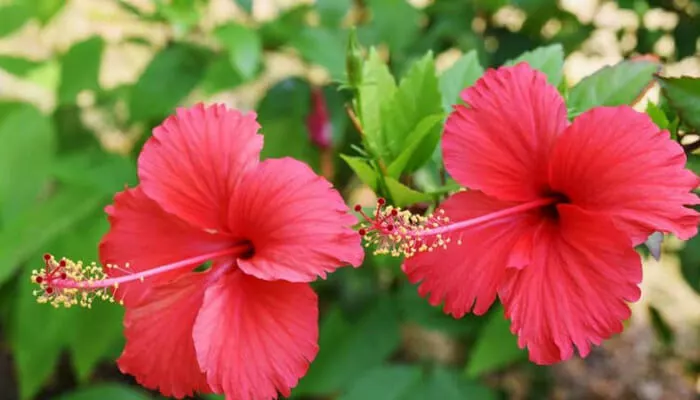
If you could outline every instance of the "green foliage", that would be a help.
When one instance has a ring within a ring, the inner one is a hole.
[[[61,64],[61,73],[60,82],[58,90],[58,101],[62,104],[75,103],[77,95],[84,90],[88,90],[95,91],[99,89],[99,78],[100,68],[104,46],[104,40],[96,36],[76,44],[62,57]]]
[[[289,79],[281,82],[270,89],[257,107],[258,117],[265,140],[262,154],[263,158],[276,158],[288,156],[304,161],[317,170],[319,162],[319,150],[313,146],[309,137],[305,123],[305,117],[310,111],[310,87],[306,82],[296,79]]]
[[[460,57],[451,68],[442,73],[439,80],[443,106],[445,112],[450,112],[453,105],[460,103],[460,95],[461,91],[475,83],[476,81],[484,72],[483,67],[479,64],[478,54],[473,50]]]
[[[151,118],[161,118],[171,112],[180,101],[189,94],[200,81],[204,75],[210,56],[209,52],[199,47],[187,44],[172,44],[156,54],[132,89],[129,101],[129,109],[131,120],[147,120]]]
[[[526,62],[533,68],[543,72],[547,77],[549,83],[554,86],[559,85],[563,77],[564,55],[564,48],[559,44],[555,44],[549,46],[543,47],[524,53],[515,59],[508,62],[507,65],[515,65],[521,62]]]
[[[382,125],[382,109],[386,103],[392,99],[397,90],[396,83],[387,66],[381,59],[378,53],[373,48],[369,54],[368,59],[363,68],[362,84],[358,89],[358,116],[362,122],[363,134],[370,149],[382,159],[390,158],[388,139]]]
[[[25,210],[28,204],[32,204],[43,188],[47,178],[55,149],[55,133],[50,121],[37,109],[29,105],[11,106],[0,114],[0,175],[0,221],[9,222],[12,216]],[[31,153],[33,157],[26,157]]]
[[[233,23],[229,23],[220,27],[215,31],[215,35],[218,39],[227,49],[229,56],[229,62],[238,75],[245,81],[252,79],[256,74],[260,65],[262,54],[262,45],[261,40],[256,31],[242,25]]]
[[[73,227],[76,223],[100,207],[105,196],[99,193],[94,193],[82,188],[65,187],[50,198],[20,213],[6,223],[0,231],[0,282],[3,282],[11,276],[18,267],[20,263],[29,259],[54,239]]]
[[[72,393],[61,396],[56,400],[147,400],[151,398],[141,391],[126,386],[114,384],[100,384],[84,389],[79,390]]]
[[[379,367],[368,371],[361,376],[346,394],[340,397],[340,400],[410,400],[433,399],[456,400],[464,399],[483,400],[496,400],[496,395],[491,390],[478,384],[462,379],[456,372],[441,368],[436,368],[426,373],[418,366],[409,366],[394,365]]]
[[[313,64],[319,65],[325,68],[330,74],[332,78],[339,80],[344,76],[345,66],[344,50],[346,38],[345,32],[319,27],[305,27],[292,39],[291,44],[300,54],[304,59]],[[318,51],[321,47],[325,51]]]
[[[700,236],[695,236],[694,238],[690,239],[680,253],[681,271],[686,281],[696,292],[700,293]]]
[[[608,66],[585,78],[570,90],[568,100],[569,116],[576,116],[596,106],[607,106],[630,105],[643,94],[652,82],[654,75],[659,70],[659,64],[647,61],[623,61],[613,66]]]
[[[320,327],[319,354],[306,375],[294,392],[295,396],[310,394],[318,395],[329,394],[348,388],[354,378],[370,368],[381,365],[398,347],[400,342],[398,321],[396,307],[392,299],[385,297],[378,300],[353,323],[348,322],[339,309],[330,310]]]
[[[474,378],[486,373],[497,371],[514,363],[527,359],[527,353],[518,347],[517,339],[510,331],[510,322],[504,318],[502,307],[491,311],[485,326],[479,336],[474,348],[471,352],[470,359],[467,365],[466,370],[467,375]]]
[[[664,94],[666,98],[685,124],[690,128],[700,131],[700,78],[687,77],[675,78],[667,78],[658,76],[657,79],[661,86]]]
[[[434,114],[442,114],[441,97],[432,54],[429,53],[420,60],[414,63],[401,81],[397,90],[392,97],[383,103],[382,120],[388,155],[384,160],[388,163],[395,161],[401,152],[411,147],[410,154],[405,162],[404,167],[395,172],[412,172],[425,163],[430,157],[439,140],[441,128],[435,124]]]
[[[8,35],[12,33],[24,25],[31,17],[30,11],[24,4],[7,4],[9,5],[0,6],[0,37]]]
[[[11,74],[15,75],[19,77],[25,77],[35,69],[40,66],[40,63],[24,58],[19,57],[7,56],[0,55],[0,68]]]

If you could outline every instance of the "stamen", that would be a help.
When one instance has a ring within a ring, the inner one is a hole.
[[[450,223],[450,219],[441,208],[431,215],[425,216],[412,214],[406,210],[385,205],[384,199],[378,199],[373,219],[364,213],[359,205],[354,208],[362,215],[364,222],[358,232],[365,240],[365,248],[375,244],[374,254],[389,254],[393,256],[403,256],[407,258],[421,252],[431,252],[437,249],[444,249],[453,241],[449,234],[460,232],[456,241],[458,245],[462,245],[462,230],[469,227],[480,225],[511,215],[557,203],[560,199],[556,197],[540,199],[484,215],[476,218]]]
[[[112,293],[121,285],[137,281],[144,282],[146,278],[152,277],[164,273],[193,266],[219,257],[243,254],[250,251],[250,242],[233,245],[226,249],[193,257],[139,272],[131,271],[128,263],[123,268],[110,264],[100,267],[94,262],[85,266],[82,261],[75,261],[65,258],[57,262],[55,258],[49,254],[44,255],[45,268],[38,270],[33,270],[31,278],[33,283],[37,284],[40,288],[33,292],[39,303],[47,303],[57,308],[63,306],[68,308],[77,305],[91,309],[92,302],[97,299],[113,303],[117,301]],[[123,276],[109,278],[108,271],[113,269],[122,272]],[[119,299],[120,304],[124,303]]]

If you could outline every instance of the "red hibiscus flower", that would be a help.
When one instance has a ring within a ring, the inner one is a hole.
[[[190,109],[181,109],[153,131],[138,160],[139,186],[119,193],[107,210],[112,227],[100,245],[100,254],[108,279],[89,282],[90,268],[80,270],[73,262],[46,260],[52,266],[37,279],[44,288],[44,299],[63,301],[77,288],[86,287],[93,293],[103,287],[116,287],[114,295],[126,305],[125,328],[126,346],[118,362],[121,371],[135,376],[139,384],[179,398],[197,393],[224,393],[230,399],[273,399],[280,393],[287,397],[318,352],[317,297],[308,283],[345,264],[360,265],[364,258],[359,235],[350,228],[355,222],[337,191],[304,164],[290,158],[258,161],[263,142],[254,114],[245,115],[220,105],[206,108],[200,104]],[[196,268],[206,261],[212,261],[209,269]]]
[[[622,330],[622,322],[631,314],[627,302],[639,300],[642,271],[640,258],[633,249],[655,231],[670,232],[686,240],[697,233],[698,213],[685,206],[699,204],[697,196],[690,192],[700,183],[693,173],[685,169],[686,158],[680,145],[670,140],[668,132],[659,130],[647,116],[627,107],[598,107],[582,114],[569,124],[564,100],[542,75],[525,64],[488,71],[474,86],[463,91],[462,98],[469,106],[457,105],[446,123],[443,141],[444,165],[453,178],[471,190],[448,197],[434,216],[419,221],[397,210],[383,209],[362,232],[386,246],[386,242],[398,243],[401,250],[408,255],[403,267],[411,282],[420,284],[418,291],[434,305],[444,303],[444,310],[458,318],[469,312],[484,314],[499,296],[521,347],[528,347],[531,361],[548,365],[572,357],[575,346],[584,358],[592,346]]]

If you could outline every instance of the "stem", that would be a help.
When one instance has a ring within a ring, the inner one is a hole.
[[[238,244],[226,249],[197,256],[153,268],[148,270],[119,277],[90,282],[78,282],[68,279],[56,279],[51,282],[51,287],[66,289],[95,289],[111,287],[143,279],[160,274],[180,269],[205,262],[215,258],[236,254],[242,254],[251,247],[247,244]]]
[[[487,222],[503,217],[515,214],[540,207],[557,203],[561,199],[555,198],[544,198],[521,204],[516,206],[491,213],[475,218],[453,223],[449,225],[416,232],[416,236],[429,236],[447,233],[465,228]]]

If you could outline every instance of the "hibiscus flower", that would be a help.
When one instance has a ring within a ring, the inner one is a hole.
[[[691,192],[699,183],[697,176],[685,168],[686,157],[681,147],[647,117],[629,107],[598,107],[584,113],[569,124],[565,102],[543,74],[523,64],[491,70],[461,95],[466,105],[457,105],[446,122],[442,147],[446,169],[457,182],[470,189],[450,196],[432,217],[420,218],[395,209],[382,208],[360,232],[381,245],[380,251],[400,250],[407,255],[403,268],[411,282],[420,284],[418,290],[433,305],[444,304],[444,310],[458,319],[467,313],[484,314],[499,296],[520,346],[529,350],[530,359],[539,364],[550,364],[572,357],[575,347],[584,358],[595,345],[623,329],[622,321],[631,316],[627,303],[639,300],[642,269],[640,258],[633,248],[655,231],[673,233],[685,240],[697,234],[698,212],[686,206],[699,204],[697,196]]]
[[[125,348],[117,363],[122,372],[133,375],[141,385],[178,398],[200,393],[224,393],[227,399],[273,399],[280,393],[287,397],[318,352],[318,299],[308,283],[347,263],[358,267],[364,258],[359,235],[350,228],[356,222],[332,185],[301,162],[288,158],[258,161],[263,143],[254,114],[244,114],[221,105],[206,107],[199,105],[179,111],[154,130],[138,159],[139,186],[116,194],[113,204],[107,207],[111,227],[100,245],[100,259],[107,268],[84,267],[65,259],[58,262],[47,255],[47,269],[34,276],[43,289],[39,300],[61,303],[88,302],[92,295],[105,296],[106,288],[114,288],[114,297],[125,304]],[[209,268],[199,266],[210,260]]]

